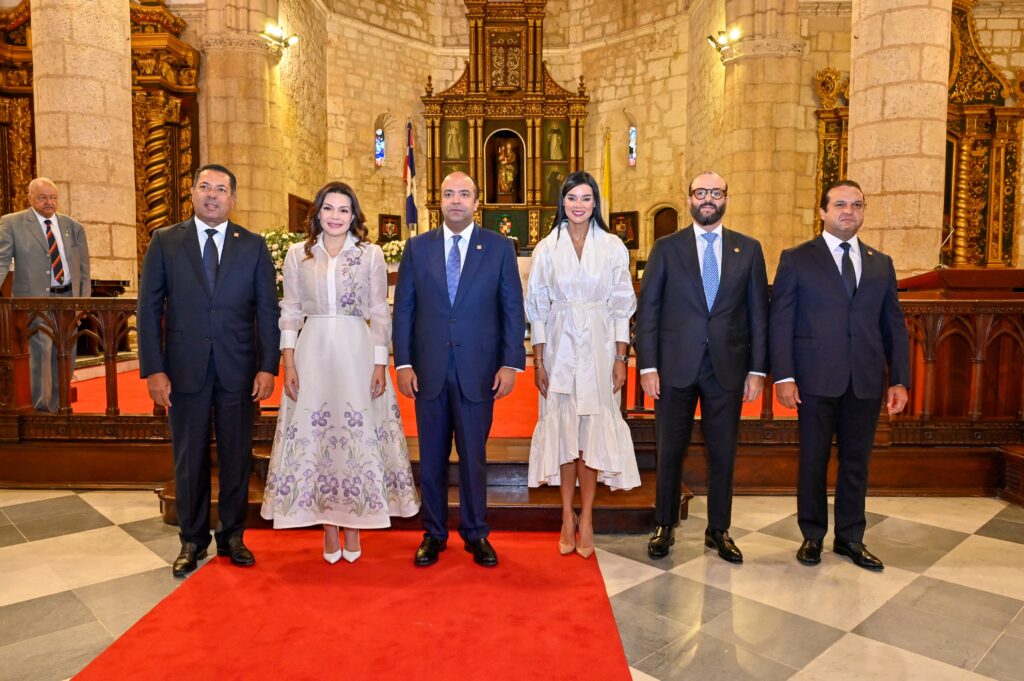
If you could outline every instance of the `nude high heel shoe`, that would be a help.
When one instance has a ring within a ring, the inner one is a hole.
[[[585,559],[589,558],[594,552],[594,548],[593,539],[591,539],[591,543],[589,546],[585,546],[578,542],[575,548],[575,552],[581,557]]]
[[[353,551],[348,551],[347,549],[343,548],[341,552],[341,555],[344,560],[350,563],[354,563],[361,555],[361,548],[357,550]],[[359,534],[357,529],[356,534],[357,539]]]
[[[559,542],[559,551],[562,556],[572,554],[575,549],[576,551],[575,539],[576,527],[578,523],[578,517],[574,515],[573,524],[573,543],[564,543],[560,533]]]
[[[325,527],[324,536],[324,549],[323,556],[326,562],[333,565],[341,559],[343,555],[343,551],[340,549],[334,552],[329,553],[326,548],[327,541],[327,531]]]

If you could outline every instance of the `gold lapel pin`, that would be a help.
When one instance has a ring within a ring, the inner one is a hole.
[[[241,233],[235,232],[237,233],[233,233],[233,237],[235,238],[239,238],[240,234]]]
[[[476,250],[481,251],[479,250],[483,250],[483,246],[479,244],[476,245]]]
[[[740,252],[740,248],[739,247],[735,247],[737,248],[734,248],[734,253],[738,253]]]
[[[867,250],[867,255],[871,256],[874,253],[870,250]]]

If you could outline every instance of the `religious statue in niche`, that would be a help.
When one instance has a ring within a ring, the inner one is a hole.
[[[447,129],[445,137],[445,158],[454,160],[457,159],[462,159],[464,154],[461,131],[457,122],[451,121],[447,123]]]
[[[515,193],[517,174],[517,157],[514,142],[510,140],[498,146],[497,151],[497,172],[498,192],[500,198],[503,195],[512,195]]]
[[[556,124],[549,128],[547,136],[547,142],[549,159],[553,161],[559,161],[564,160],[562,129]]]

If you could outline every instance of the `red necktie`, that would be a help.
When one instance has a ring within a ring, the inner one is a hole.
[[[50,219],[45,219],[44,222],[46,229],[46,237],[51,264],[51,268],[54,279],[58,285],[64,285],[65,278],[63,265],[56,239],[52,231]]]

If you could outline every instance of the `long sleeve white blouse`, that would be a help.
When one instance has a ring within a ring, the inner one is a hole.
[[[283,270],[284,296],[280,304],[281,349],[294,348],[299,333],[307,316],[359,316],[368,322],[374,346],[374,363],[387,366],[389,357],[388,344],[391,332],[391,318],[387,300],[387,272],[383,253],[379,246],[367,243],[357,245],[355,237],[349,234],[343,249],[332,258],[322,244],[322,235],[312,249],[312,258],[306,258],[304,243],[293,244],[286,255]]]

